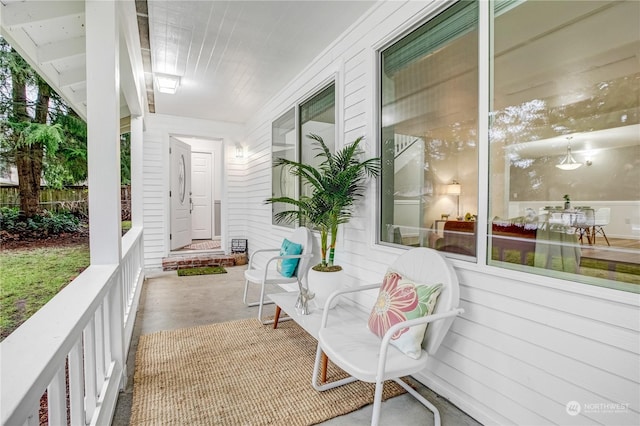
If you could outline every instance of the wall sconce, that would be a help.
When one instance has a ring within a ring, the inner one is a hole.
[[[244,158],[244,149],[241,144],[237,143],[236,145],[235,143],[235,148],[236,152],[235,155],[237,159],[241,159]]]
[[[160,93],[175,94],[180,84],[181,79],[180,76],[168,74],[155,73],[155,80],[157,88]]]
[[[457,199],[457,217],[460,217],[460,205],[459,201],[461,192],[461,185],[455,180],[453,180],[451,184],[447,185],[447,189],[446,193],[450,195],[456,195]]]

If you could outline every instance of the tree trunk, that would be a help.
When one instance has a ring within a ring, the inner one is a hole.
[[[40,188],[43,164],[44,148],[42,143],[28,143],[24,139],[17,144],[16,155],[16,164],[18,175],[20,199],[20,208],[25,217],[33,217],[39,211]],[[14,114],[19,121],[30,122],[26,107],[26,84],[24,80],[14,74],[12,75],[14,110]],[[47,120],[51,88],[43,81],[38,81],[38,95],[35,112],[35,123],[46,124]],[[19,137],[24,138],[24,134]]]
[[[18,182],[20,198],[20,208],[22,213],[27,217],[32,217],[38,212],[40,188],[40,173],[42,169],[41,159],[42,157],[42,149],[39,150],[40,162],[36,158],[38,155],[38,150],[31,146],[25,144],[18,146],[16,154],[16,165],[18,173]]]

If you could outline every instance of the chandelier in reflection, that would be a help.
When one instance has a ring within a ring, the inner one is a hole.
[[[573,157],[571,153],[571,147],[570,142],[573,137],[567,137],[567,153],[560,163],[555,166],[562,170],[574,170],[582,166],[582,163],[577,162]]]

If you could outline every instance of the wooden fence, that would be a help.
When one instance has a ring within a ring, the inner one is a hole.
[[[85,186],[73,186],[60,189],[53,189],[45,187],[41,187],[40,198],[40,204],[41,209],[55,212],[66,211],[82,215],[88,215],[88,188]],[[19,191],[18,187],[12,186],[0,186],[0,207],[20,207],[20,202]],[[131,212],[131,195],[130,186],[121,186],[121,193],[122,220],[130,220]]]

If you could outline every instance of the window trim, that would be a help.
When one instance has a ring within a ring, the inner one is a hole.
[[[382,157],[381,133],[382,125],[382,112],[380,107],[382,100],[382,52],[456,4],[464,0],[450,0],[444,2],[431,5],[422,12],[414,15],[414,19],[406,21],[405,25],[400,26],[372,46],[374,70],[373,75],[373,132],[375,139],[377,156]],[[476,230],[476,252],[474,257],[441,251],[442,254],[451,259],[456,259],[471,264],[489,266],[487,257],[488,234],[487,229],[488,217],[488,200],[484,200],[479,196],[481,187],[485,188],[488,195],[489,183],[488,175],[489,165],[481,163],[483,156],[481,138],[484,134],[479,129],[478,143],[478,184],[476,188],[478,196],[478,216]],[[381,218],[382,187],[381,180],[377,178],[375,191],[374,222],[375,229],[373,247],[408,250],[410,247],[390,242],[382,241]],[[489,10],[493,3],[480,1],[478,7],[478,56],[482,51],[482,43],[481,20],[482,10]],[[485,102],[486,108],[482,110],[481,88],[478,94],[478,129],[482,128],[483,118],[488,123],[489,106]],[[482,73],[480,68],[483,59],[479,55],[478,68],[478,74],[479,83],[482,83]],[[488,162],[488,134],[487,132],[484,156]],[[480,221],[481,214],[484,208],[484,218]],[[487,95],[491,92],[485,84]],[[481,115],[486,109],[486,115]]]
[[[489,155],[490,148],[489,135],[489,116],[491,109],[491,95],[493,86],[493,69],[490,54],[493,50],[493,29],[489,26],[493,7],[493,2],[479,2],[478,7],[478,141],[478,163],[477,190],[478,196],[477,207],[478,211],[476,231],[476,264],[489,266],[489,234],[488,230],[489,224],[489,198],[490,191],[489,176],[490,172]],[[487,197],[480,197],[482,193],[487,194]]]
[[[381,146],[381,133],[382,119],[380,106],[382,99],[381,81],[382,73],[382,59],[381,55],[383,51],[453,5],[462,0],[448,0],[443,2],[434,2],[427,6],[419,13],[414,14],[411,19],[406,20],[401,24],[396,26],[387,34],[371,45],[371,50],[373,70],[372,75],[372,127],[370,133],[375,144],[374,151],[376,156],[381,158],[382,153]],[[381,179],[376,179],[373,212],[371,216],[374,224],[374,230],[371,243],[372,247],[385,252],[400,250],[406,251],[409,247],[381,240],[381,210],[382,190]]]
[[[619,303],[636,305],[638,293],[625,287],[630,283],[624,283],[620,286],[606,284],[613,280],[596,278],[575,273],[554,271],[549,274],[539,273],[529,269],[521,270],[491,263],[489,218],[490,210],[490,142],[489,133],[494,82],[493,57],[494,41],[493,36],[494,2],[479,2],[478,9],[478,174],[477,188],[478,195],[478,219],[476,235],[476,259],[472,262],[469,258],[445,252],[441,253],[451,259],[454,267],[486,275],[494,275],[515,280],[527,285],[542,286],[550,290],[560,290],[583,296],[587,296]],[[372,116],[371,133],[375,139],[375,151],[381,156],[382,102],[382,52],[387,48],[457,2],[453,1],[431,8],[427,7],[417,14],[419,17],[396,28],[378,42],[371,45],[371,63],[373,67],[371,86],[371,112]],[[378,179],[375,190],[376,197],[371,215],[374,228],[371,238],[371,249],[381,253],[400,254],[411,247],[382,241],[381,216],[382,186]],[[517,0],[503,0],[510,5],[518,2]]]
[[[273,127],[274,123],[282,118],[293,109],[294,113],[294,133],[297,126],[298,119],[297,114],[297,109],[295,105],[289,105],[280,111],[270,122],[270,168],[269,174],[270,178],[270,190],[273,194],[274,183],[273,170],[274,153],[273,149],[274,145],[273,134]],[[273,207],[272,205],[270,214],[271,220],[271,226],[273,226],[284,229],[291,230],[291,227],[287,226],[287,224],[280,223],[276,223],[274,219]],[[297,182],[294,189],[294,196],[296,199],[299,195],[299,190]],[[298,149],[299,151],[297,140],[294,145],[295,149],[295,157],[298,158],[299,154]]]
[[[292,109],[294,110],[295,153],[295,161],[301,161],[302,155],[302,144],[303,136],[302,134],[300,114],[301,105],[308,101],[326,89],[332,84],[334,85],[334,105],[335,113],[334,136],[336,143],[336,149],[338,146],[341,124],[342,114],[339,105],[338,72],[332,72],[329,76],[323,79],[312,87],[312,89],[306,91],[303,96],[297,98],[293,103],[289,104],[284,108],[270,121],[271,125],[270,147],[271,161],[270,168],[273,169],[273,162],[274,158],[273,151],[273,123],[284,116]],[[295,184],[294,193],[294,198],[299,199],[301,191],[301,178],[298,178]],[[271,215],[271,226],[289,230],[291,229],[283,223],[274,223],[273,210]],[[273,190],[274,184],[273,171],[270,174],[270,189]],[[301,225],[297,223],[293,227]]]
[[[339,137],[338,126],[338,120],[339,112],[338,104],[337,75],[333,75],[330,77],[325,79],[320,83],[314,86],[313,90],[309,92],[308,91],[305,97],[295,103],[296,111],[297,152],[298,156],[296,161],[301,161],[303,142],[305,135],[302,135],[302,127],[300,114],[301,106],[328,88],[333,84],[334,86],[334,132],[335,148],[338,148]],[[301,187],[301,182],[299,181],[297,186]],[[295,195],[299,197],[299,192]]]

